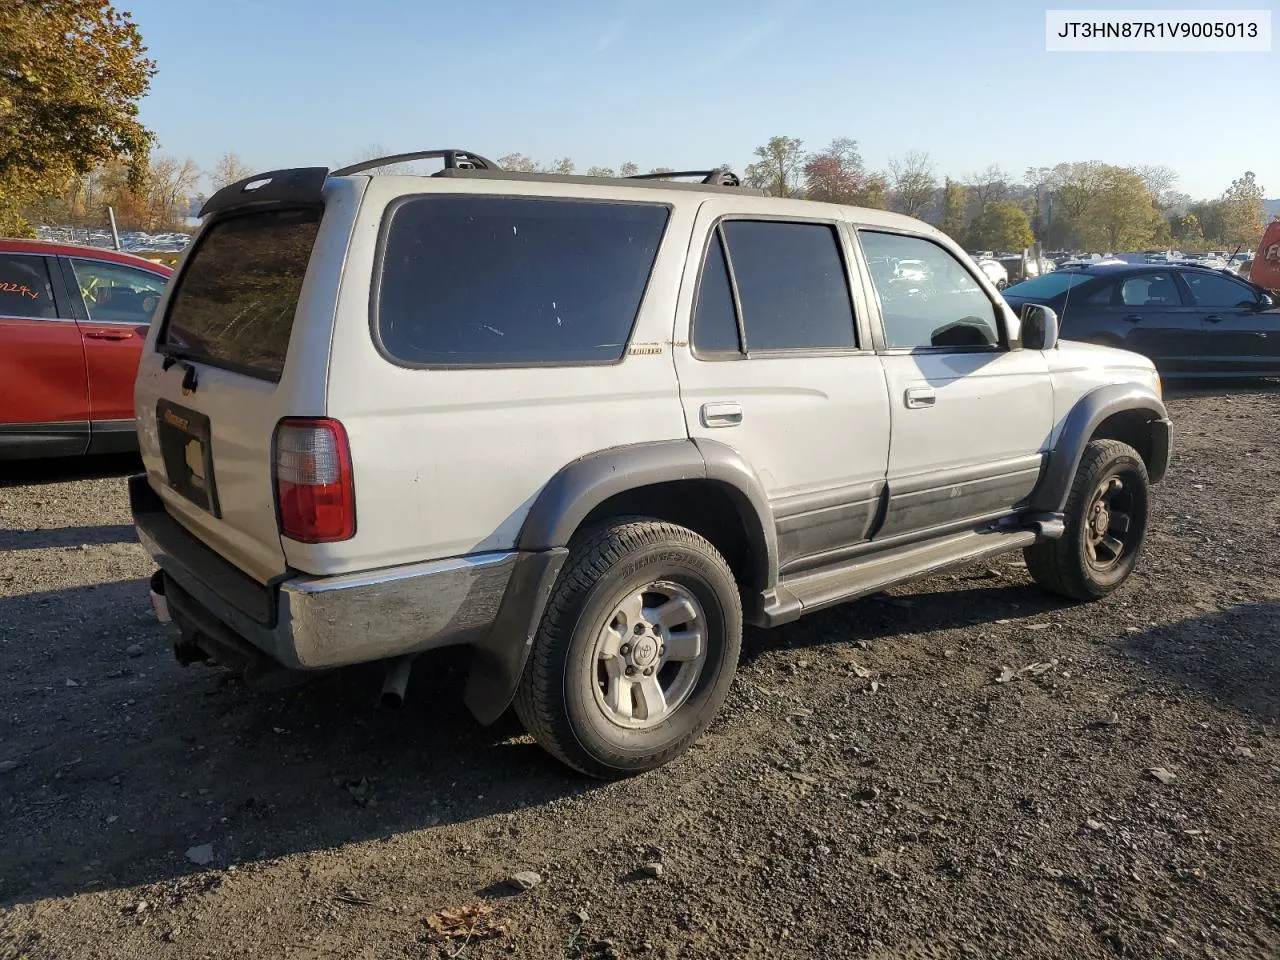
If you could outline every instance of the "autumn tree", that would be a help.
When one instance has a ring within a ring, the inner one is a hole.
[[[186,213],[190,197],[198,184],[202,172],[191,158],[181,161],[173,157],[163,156],[153,160],[149,169],[146,186],[147,214],[145,229],[168,229],[180,225]]]
[[[1020,251],[1035,242],[1027,213],[1017,204],[1010,201],[989,204],[977,214],[970,225],[968,235],[968,248],[1000,251]]]
[[[209,175],[215,190],[244,179],[252,175],[254,171],[234,152],[226,152],[216,163]]]
[[[757,161],[747,166],[745,173],[745,182],[750,186],[763,189],[772,196],[784,197],[796,195],[799,191],[799,179],[804,165],[803,140],[783,136],[773,136],[766,145],[756,147],[754,151]]]
[[[585,175],[591,177],[613,177],[616,175],[613,168],[598,166],[593,166],[588,168]]]
[[[5,0],[0,6],[0,133],[0,233],[30,232],[18,210],[20,203],[64,189],[71,178],[84,175],[108,161],[126,161],[134,187],[142,186],[152,135],[138,120],[138,102],[145,94],[156,69],[129,14],[118,10],[107,0]]]
[[[1220,199],[1221,230],[1220,239],[1231,245],[1241,245],[1246,248],[1256,248],[1263,234],[1263,188],[1257,183],[1253,171],[1246,171],[1241,177],[1234,180]]]
[[[1183,216],[1176,218],[1172,226],[1172,235],[1186,248],[1195,250],[1205,245],[1205,235],[1198,216],[1193,212],[1189,212]]]
[[[807,199],[825,202],[852,204],[857,202],[859,193],[865,185],[866,175],[862,158],[858,150],[856,141],[849,138],[836,138],[822,152],[809,156],[804,166],[804,180]]]
[[[497,162],[500,167],[506,171],[525,173],[539,172],[539,165],[529,157],[519,153],[512,153],[499,158]]]
[[[1099,171],[1095,191],[1080,223],[1082,235],[1090,240],[1092,246],[1104,246],[1110,251],[1141,249],[1154,241],[1159,217],[1155,209],[1152,197],[1142,178],[1134,169],[1103,164]]]
[[[965,231],[967,196],[967,188],[959,182],[947,177],[943,189],[942,212],[939,229],[960,243]]]
[[[629,177],[637,175],[639,171],[638,165],[629,161],[624,163],[619,167],[618,174],[621,177]]]
[[[926,152],[911,151],[901,156],[890,158],[889,167],[892,189],[893,208],[909,216],[918,216],[932,201],[936,185],[933,163]]]

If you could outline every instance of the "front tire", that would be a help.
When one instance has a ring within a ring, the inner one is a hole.
[[[738,587],[726,562],[711,543],[687,528],[646,518],[625,518],[589,530],[575,540],[545,612],[513,704],[521,722],[542,747],[572,768],[599,778],[620,778],[653,769],[682,754],[701,734],[719,710],[732,682],[741,646],[742,616]]]
[[[1150,486],[1146,466],[1135,449],[1117,440],[1093,440],[1086,446],[1067,500],[1064,535],[1058,539],[1034,544],[1023,551],[1030,576],[1046,590],[1077,600],[1095,600],[1107,595],[1122,585],[1132,573],[1145,542],[1149,516]]]

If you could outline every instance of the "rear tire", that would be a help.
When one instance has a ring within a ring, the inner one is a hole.
[[[1136,450],[1117,440],[1093,440],[1087,445],[1068,496],[1065,514],[1065,534],[1059,539],[1041,542],[1024,549],[1024,557],[1031,576],[1043,588],[1071,599],[1091,601],[1107,595],[1122,585],[1132,573],[1145,542],[1149,516],[1150,486],[1146,467]]]
[[[571,767],[596,778],[620,778],[653,769],[679,756],[698,738],[717,713],[732,683],[741,646],[742,616],[738,587],[726,562],[711,543],[687,528],[647,518],[622,518],[585,532],[571,543],[569,556],[550,598],[513,704],[520,720],[539,745]]]

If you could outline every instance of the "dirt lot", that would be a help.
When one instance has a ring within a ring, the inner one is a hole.
[[[0,488],[0,956],[19,957],[707,957],[1280,957],[1280,478],[1280,387],[1199,391],[1170,401],[1177,431],[1176,467],[1157,495],[1155,528],[1137,576],[1119,595],[1093,606],[1064,605],[1036,591],[1017,557],[966,569],[768,632],[749,632],[739,677],[721,720],[690,755],[658,772],[611,786],[584,781],[550,761],[513,723],[478,729],[458,700],[462,663],[446,655],[419,662],[403,712],[375,711],[376,676],[357,671],[279,696],[253,696],[208,668],[181,669],[170,656],[171,632],[153,621],[145,587],[151,565],[132,535],[119,462],[72,479],[29,470]],[[428,921],[440,911],[479,903],[490,908],[468,938],[439,935]],[[529,869],[542,880],[519,894],[504,881]]]

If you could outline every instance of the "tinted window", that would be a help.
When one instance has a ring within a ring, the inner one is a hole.
[[[1171,273],[1151,273],[1127,278],[1122,281],[1120,287],[1121,302],[1126,306],[1153,307],[1151,308],[1181,306],[1181,299],[1176,285]]]
[[[90,321],[111,322],[145,325],[150,323],[166,282],[165,278],[137,269],[105,262],[73,259],[71,263]]]
[[[1183,276],[1191,290],[1196,305],[1207,307],[1228,307],[1251,306],[1257,304],[1259,298],[1253,289],[1244,284],[1223,276],[1193,272],[1185,272]]]
[[[887,346],[901,348],[942,347],[995,347],[999,341],[998,326],[994,307],[974,278],[954,256],[940,246],[921,238],[864,231],[860,235],[881,307]]]
[[[162,344],[170,352],[277,381],[283,369],[299,297],[321,215],[316,210],[257,212],[216,223],[200,238],[171,298]]]
[[[634,323],[668,217],[667,207],[648,204],[468,196],[414,197],[395,208],[387,231],[377,305],[377,325],[383,346],[397,360],[420,365],[567,363],[607,363],[621,359]]]
[[[28,256],[0,254],[0,316],[43,319],[57,318],[57,314],[45,258],[38,256]]]
[[[855,346],[854,322],[850,295],[836,231],[830,225],[734,220],[722,224],[741,304],[747,351],[805,348],[847,348]]]
[[[698,290],[693,329],[694,348],[700,353],[740,351],[736,312],[722,245],[718,235],[712,238],[703,267]]]
[[[1015,296],[1039,299],[1051,299],[1066,291],[1094,279],[1089,273],[1054,272],[1010,285],[1006,292]]]
[[[1116,282],[1110,282],[1105,284],[1100,288],[1089,295],[1085,302],[1092,305],[1106,306],[1111,305],[1115,295],[1117,287]]]

